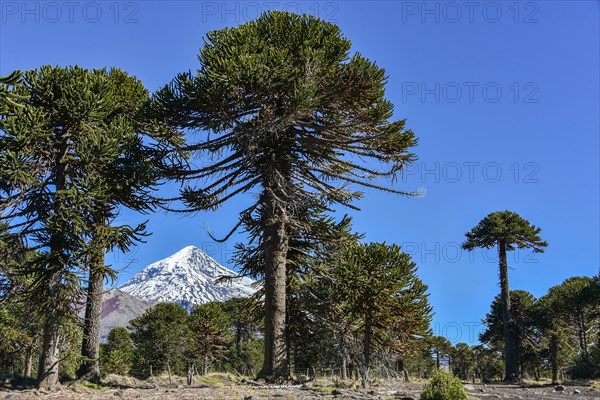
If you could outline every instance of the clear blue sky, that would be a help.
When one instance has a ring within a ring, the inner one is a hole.
[[[0,5],[0,74],[47,64],[66,66],[76,64],[90,68],[115,65],[140,78],[151,91],[169,82],[176,73],[197,68],[197,52],[207,31],[242,23],[271,8],[310,13],[339,24],[354,48],[383,67],[389,76],[388,95],[396,106],[396,118],[406,118],[419,139],[418,161],[398,186],[406,190],[427,189],[424,199],[398,198],[388,194],[367,192],[360,213],[353,212],[355,230],[366,233],[367,240],[395,242],[404,246],[419,264],[419,274],[429,286],[435,314],[433,330],[454,340],[472,342],[493,297],[499,292],[495,252],[462,253],[458,247],[466,232],[490,211],[510,209],[542,227],[542,236],[551,244],[544,254],[515,253],[509,257],[511,288],[530,290],[536,297],[571,275],[594,275],[599,269],[599,91],[600,7],[598,1],[471,2],[355,1],[262,2],[182,1],[119,1],[29,2],[1,0]],[[235,242],[245,239],[241,234],[222,246],[212,243],[204,226],[221,235],[238,219],[236,213],[247,199],[239,199],[218,211],[186,217],[161,213],[148,216],[153,234],[133,255],[108,257],[118,269],[125,267],[118,281],[123,282],[148,264],[193,243],[226,265]],[[121,221],[140,221],[145,218],[125,212]],[[164,187],[165,194],[173,191],[174,187]]]

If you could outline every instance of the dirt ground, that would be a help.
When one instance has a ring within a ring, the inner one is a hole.
[[[241,400],[286,399],[306,400],[313,399],[391,399],[418,400],[423,383],[386,382],[370,390],[336,388],[326,382],[307,383],[303,385],[267,386],[251,382],[241,383],[231,382],[217,386],[195,385],[191,387],[184,385],[146,385],[146,387],[126,388],[112,388],[94,389],[80,385],[66,385],[54,391],[29,389],[17,390],[0,389],[0,400],[58,399],[73,400],[103,399],[180,400],[210,400],[232,399]],[[470,384],[465,386],[472,399],[531,399],[539,400],[562,399],[574,399],[585,400],[600,399],[600,389],[589,386],[573,385],[565,385],[563,391],[556,391],[553,385],[523,386],[495,384]]]

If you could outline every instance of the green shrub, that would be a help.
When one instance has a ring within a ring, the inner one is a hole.
[[[441,371],[437,371],[430,382],[425,386],[423,392],[421,393],[420,400],[468,400],[469,398],[467,393],[459,379],[455,377],[450,373]]]

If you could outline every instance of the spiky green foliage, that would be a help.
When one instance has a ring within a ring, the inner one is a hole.
[[[468,344],[460,342],[456,344],[450,352],[452,372],[462,380],[468,381],[476,371],[475,364],[476,356],[474,350]]]
[[[221,304],[213,302],[207,303],[195,306],[189,317],[189,323],[191,335],[191,341],[189,353],[194,360],[202,364],[204,374],[208,373],[210,365],[225,358],[227,347],[227,343],[230,338],[230,320],[228,316],[224,311]]]
[[[22,82],[22,71],[17,70],[6,76],[0,76],[0,116],[8,113],[11,107],[22,107],[18,104],[27,98],[26,96],[20,95],[9,89],[12,87],[18,85]]]
[[[138,376],[147,377],[152,369],[153,373],[160,373],[166,370],[172,370],[182,372],[184,367],[182,363],[185,354],[189,346],[189,340],[190,336],[187,311],[182,306],[172,303],[160,303],[146,311],[143,315],[130,321],[131,337],[135,346],[136,372]]]
[[[549,293],[541,297],[536,305],[535,314],[535,322],[540,334],[540,352],[550,368],[552,383],[558,383],[560,370],[568,363],[573,353],[573,349],[577,347],[572,345],[572,336],[568,321],[564,316],[565,307],[561,304],[557,291],[550,289]]]
[[[181,177],[199,179],[224,174],[212,184],[197,190],[190,188],[182,194],[192,210],[204,210],[218,206],[234,195],[262,185],[269,174],[276,173],[271,184],[282,187],[276,192],[298,205],[302,198],[309,205],[322,198],[345,204],[359,194],[331,184],[336,181],[362,183],[367,186],[374,186],[370,178],[382,176],[394,176],[415,157],[409,150],[416,142],[412,132],[404,129],[404,121],[390,122],[394,106],[384,98],[386,78],[383,69],[358,54],[350,56],[350,41],[343,37],[337,26],[313,17],[273,11],[239,27],[209,32],[199,56],[200,68],[196,74],[181,74],[167,87],[157,93],[157,99],[164,108],[165,116],[178,126],[215,132],[209,141],[190,144],[189,150],[211,153],[228,150],[221,160],[203,168],[181,171]],[[347,159],[351,154],[388,162],[390,167],[383,171],[363,167]]]
[[[350,55],[351,42],[343,37],[337,26],[313,17],[281,12],[269,12],[255,20],[235,28],[209,32],[199,56],[200,67],[196,73],[180,74],[170,85],[157,93],[157,111],[177,127],[210,132],[206,140],[190,144],[186,150],[215,157],[209,164],[174,173],[177,178],[189,180],[210,179],[202,188],[190,183],[180,194],[189,211],[213,210],[237,194],[257,190],[257,200],[243,211],[237,228],[248,218],[255,219],[264,233],[262,246],[265,250],[265,363],[261,376],[283,379],[288,373],[285,358],[285,302],[287,243],[286,230],[297,222],[293,210],[301,206],[317,206],[323,203],[350,205],[361,193],[350,189],[349,183],[406,195],[414,193],[391,189],[373,179],[384,177],[395,178],[415,157],[409,149],[417,143],[413,133],[405,128],[405,120],[391,121],[394,107],[385,97],[385,71],[359,54]]]
[[[0,348],[0,373],[9,373],[31,377],[32,369],[35,362],[34,358],[38,353],[40,345],[42,321],[43,319],[40,313],[32,312],[32,308],[27,303],[21,296],[12,296],[9,300],[5,301],[0,307]]]
[[[346,255],[342,257],[336,267],[333,301],[341,306],[343,315],[352,323],[354,336],[359,339],[362,348],[357,359],[360,363],[364,387],[370,385],[369,371],[374,350],[383,346],[402,349],[402,345],[414,337],[428,333],[432,309],[428,302],[427,286],[416,276],[416,265],[407,254],[402,252],[399,246],[382,243],[370,243],[356,246],[350,249]]]
[[[420,400],[468,400],[469,397],[467,392],[459,379],[455,377],[450,373],[442,371],[437,371],[430,382],[425,386],[420,396]]]
[[[128,375],[132,366],[134,352],[133,343],[130,336],[130,332],[126,328],[118,327],[111,330],[108,335],[106,344],[103,347],[101,360],[102,370],[103,374],[111,374]]]
[[[466,250],[472,250],[476,248],[494,248],[501,242],[506,243],[506,251],[512,251],[518,248],[521,249],[531,248],[534,252],[543,252],[545,247],[547,247],[547,242],[542,240],[540,236],[541,228],[532,225],[526,220],[514,212],[508,211],[498,211],[490,214],[483,219],[470,231],[465,234],[466,239],[462,246]]]
[[[598,326],[600,322],[600,305],[597,294],[598,288],[595,278],[591,277],[571,277],[559,285],[550,288],[546,297],[546,306],[547,312],[557,323],[554,328],[568,327],[569,334],[573,339],[576,356],[571,366],[570,371],[575,378],[594,378],[597,373],[597,367],[591,362],[589,353],[592,343],[597,340],[600,333]],[[556,334],[565,333],[560,328]],[[558,339],[561,344],[560,338],[564,335],[559,335]]]
[[[477,376],[484,382],[488,382],[494,380],[500,380],[503,372],[503,361],[501,352],[483,345],[472,346],[475,358],[474,366]]]
[[[21,274],[36,274],[30,289],[40,299],[39,306],[49,311],[46,315],[43,361],[40,377],[48,386],[57,383],[56,362],[46,358],[55,358],[58,345],[58,321],[62,315],[72,313],[70,306],[78,300],[88,266],[95,265],[100,289],[105,275],[111,273],[103,264],[103,252],[112,249],[127,250],[144,233],[144,225],[111,225],[121,204],[136,209],[146,209],[152,204],[149,192],[158,175],[169,137],[157,124],[140,116],[148,94],[139,81],[118,70],[88,70],[77,67],[66,68],[45,66],[25,73],[24,83],[14,88],[12,92],[27,99],[16,105],[9,105],[9,111],[0,122],[0,189],[3,193],[0,203],[1,219],[10,223],[9,232],[27,241],[31,249],[38,250],[35,257],[22,265]],[[150,148],[142,139],[142,133],[154,145]]]
[[[228,352],[225,358],[225,368],[230,371],[236,371],[245,376],[255,375],[258,371],[264,361],[262,351],[263,344],[256,334],[262,330],[262,310],[258,305],[258,300],[251,298],[234,298],[221,303],[222,307],[227,316],[231,330],[231,339],[228,345]]]
[[[449,340],[442,336],[429,336],[422,339],[430,355],[435,359],[436,367],[438,369],[440,369],[441,363],[442,360],[447,358],[451,354],[452,350],[452,345]]]

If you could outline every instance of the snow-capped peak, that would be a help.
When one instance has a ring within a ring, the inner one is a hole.
[[[253,281],[248,278],[235,279],[227,283],[216,284],[215,280],[222,276],[235,276],[234,272],[218,263],[204,252],[195,246],[187,246],[168,257],[149,265],[124,284],[119,287],[119,289],[144,300],[155,302],[175,302],[189,308],[196,304],[212,301],[221,301],[236,297],[248,297],[256,291],[251,287]]]

